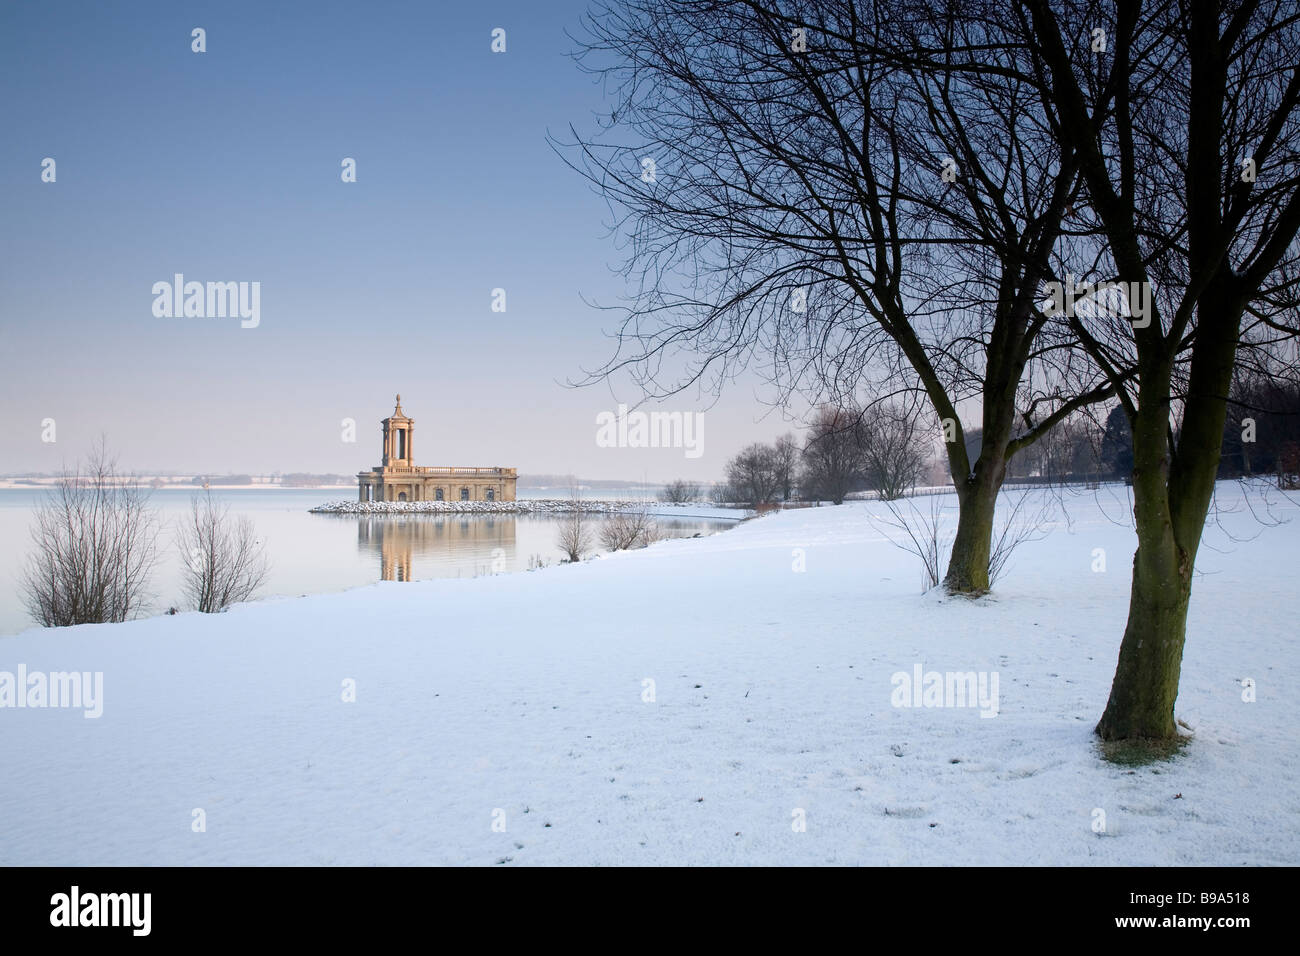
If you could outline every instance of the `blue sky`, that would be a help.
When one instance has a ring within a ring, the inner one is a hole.
[[[607,111],[600,89],[568,59],[585,2],[539,3],[3,3],[0,11],[0,472],[58,469],[104,433],[128,469],[226,472],[355,471],[378,461],[378,420],[390,412],[395,391],[417,424],[421,464],[516,465],[523,473],[576,472],[591,477],[714,478],[737,448],[791,427],[756,398],[756,382],[740,381],[718,403],[689,392],[653,408],[705,412],[704,455],[688,460],[680,449],[606,449],[595,445],[595,415],[639,396],[631,387],[564,388],[609,355],[612,316],[585,305],[582,298],[614,303],[622,288],[605,203],[553,154],[545,139]],[[261,282],[259,327],[243,330],[237,318],[155,318],[151,287],[179,272],[188,280]],[[357,445],[339,440],[345,416],[358,421]],[[339,178],[344,157],[356,159],[357,183]],[[506,30],[506,53],[491,52],[491,30]],[[191,51],[194,27],[206,29],[206,53]],[[57,442],[41,442],[42,420],[55,419]],[[56,160],[57,182],[40,181],[45,157]],[[490,310],[494,288],[506,289],[506,313]]]

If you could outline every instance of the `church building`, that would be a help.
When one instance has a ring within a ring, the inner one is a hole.
[[[358,474],[359,502],[382,501],[514,501],[516,496],[517,469],[498,467],[458,467],[414,466],[412,438],[415,422],[403,414],[398,394],[394,414],[382,421],[382,461],[379,466]]]

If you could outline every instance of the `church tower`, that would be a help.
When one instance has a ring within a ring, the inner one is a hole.
[[[482,502],[515,501],[517,473],[515,468],[493,467],[435,467],[414,465],[413,446],[414,421],[403,413],[398,393],[393,413],[382,421],[382,461],[378,467],[358,473],[358,501],[362,503],[381,501],[392,502]]]
[[[382,465],[385,468],[395,467],[400,468],[411,467],[413,460],[412,450],[413,420],[404,415],[400,403],[400,394],[397,394],[394,413],[382,421],[383,444]]]

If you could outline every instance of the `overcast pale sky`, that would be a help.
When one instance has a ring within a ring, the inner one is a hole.
[[[0,473],[58,470],[104,433],[127,469],[193,472],[356,471],[379,463],[379,420],[391,412],[395,391],[417,424],[417,464],[514,465],[524,473],[576,473],[593,478],[718,478],[727,457],[752,440],[769,440],[792,426],[760,401],[757,381],[740,381],[711,409],[709,397],[686,393],[649,409],[704,413],[702,455],[688,458],[684,449],[599,448],[596,416],[640,397],[631,387],[570,389],[563,386],[609,356],[612,316],[585,305],[582,297],[613,303],[623,287],[610,270],[620,255],[606,231],[608,208],[549,148],[545,134],[586,128],[604,107],[600,89],[567,58],[584,2],[267,4],[265,3],[4,3],[0,15]],[[260,322],[245,329],[238,318],[157,317],[152,287],[178,273],[188,281],[260,282]],[[356,183],[340,180],[344,157],[356,160]],[[491,52],[493,29],[506,30],[506,53]],[[343,441],[343,419],[357,421],[356,444]],[[191,50],[196,26],[206,30],[206,53]],[[492,292],[506,290],[506,312],[492,312]],[[55,182],[42,182],[44,159],[54,159]]]

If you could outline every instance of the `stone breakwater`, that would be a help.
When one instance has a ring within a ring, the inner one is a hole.
[[[527,499],[512,501],[424,501],[410,502],[376,501],[372,502],[342,501],[329,502],[310,509],[310,513],[321,514],[561,514],[578,512],[596,514],[608,514],[645,509],[654,511],[655,503],[632,500],[611,500],[597,499],[574,501],[567,499]]]

